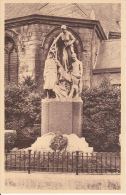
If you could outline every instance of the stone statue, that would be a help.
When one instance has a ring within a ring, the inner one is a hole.
[[[62,25],[61,27],[62,31],[54,41],[51,47],[50,48],[46,61],[45,60],[44,79],[45,83],[44,88],[47,92],[47,98],[52,98],[52,92],[55,93],[56,98],[62,98],[69,99],[78,98],[81,93],[82,89],[82,77],[83,71],[82,66],[82,62],[78,60],[76,55],[74,52],[74,48],[73,44],[75,40],[75,39],[71,33],[66,30],[66,26]],[[60,38],[63,42],[63,46],[62,44],[61,47],[57,47],[57,43]],[[59,60],[58,55],[61,51],[62,51],[62,60]],[[71,60],[71,65],[70,63]],[[61,49],[62,46],[62,50]]]
[[[73,54],[72,55],[72,61],[73,59],[72,68],[71,74],[72,82],[72,87],[70,92],[69,97],[72,98],[74,97],[74,98],[79,98],[79,96],[82,91],[82,80],[81,80],[83,72],[82,63],[82,62],[78,60],[75,53]],[[75,92],[75,97],[73,95],[74,95]]]
[[[59,80],[58,84],[54,86],[54,91],[56,95],[56,98],[68,98],[68,96],[70,89],[67,88],[69,82],[70,85],[72,82],[70,73],[67,73],[62,66],[61,64],[58,71],[59,76]]]
[[[47,92],[47,98],[50,98],[51,96],[51,94],[55,85],[58,83],[57,70],[57,68],[61,65],[57,62],[59,61],[56,61],[54,57],[54,53],[53,52],[49,52],[48,56],[45,62],[44,75],[43,74],[44,80],[44,88]]]
[[[61,26],[62,31],[55,39],[51,47],[51,50],[57,50],[56,54],[57,56],[57,58],[60,62],[65,70],[68,71],[71,69],[71,56],[74,52],[74,47],[73,43],[75,42],[75,39],[73,35],[68,31],[67,32],[67,27],[64,25]]]

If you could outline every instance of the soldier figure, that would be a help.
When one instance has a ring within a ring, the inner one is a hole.
[[[71,76],[72,78],[72,86],[69,96],[69,98],[73,98],[74,93],[75,91],[75,98],[79,98],[79,97],[80,92],[81,94],[82,88],[81,80],[83,72],[82,66],[82,62],[78,60],[75,53],[73,54],[72,55],[72,61],[73,59],[72,68]]]

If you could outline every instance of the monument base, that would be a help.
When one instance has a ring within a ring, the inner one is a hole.
[[[41,103],[42,107],[41,121],[41,135],[46,134],[44,133],[52,132],[56,134],[71,134],[73,133],[80,137],[82,136],[82,117],[83,105],[82,100],[70,100],[46,99],[42,99]]]

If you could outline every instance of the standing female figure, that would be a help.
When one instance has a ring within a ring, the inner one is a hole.
[[[64,25],[61,26],[62,31],[56,38],[53,43],[51,47],[52,51],[54,48],[58,48],[57,51],[57,52],[59,56],[59,60],[63,67],[67,72],[71,69],[71,61],[72,57],[71,57],[74,52],[74,48],[73,44],[75,41],[75,39],[73,35],[68,31],[67,30],[66,26]],[[60,40],[63,42],[58,44],[59,39]],[[56,47],[56,43],[57,45],[59,47]]]

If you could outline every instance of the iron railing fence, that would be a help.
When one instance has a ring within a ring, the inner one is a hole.
[[[78,173],[97,174],[106,174],[110,173],[119,174],[121,173],[121,154],[119,153],[108,153],[104,152],[90,153],[84,153],[79,151],[73,152],[62,152],[64,153],[58,152],[52,152],[54,153],[48,152],[33,152],[30,150],[26,151],[12,151],[8,153],[6,151],[5,156],[5,170],[8,171],[28,171],[29,174],[31,171],[42,172],[71,172],[78,174]]]

